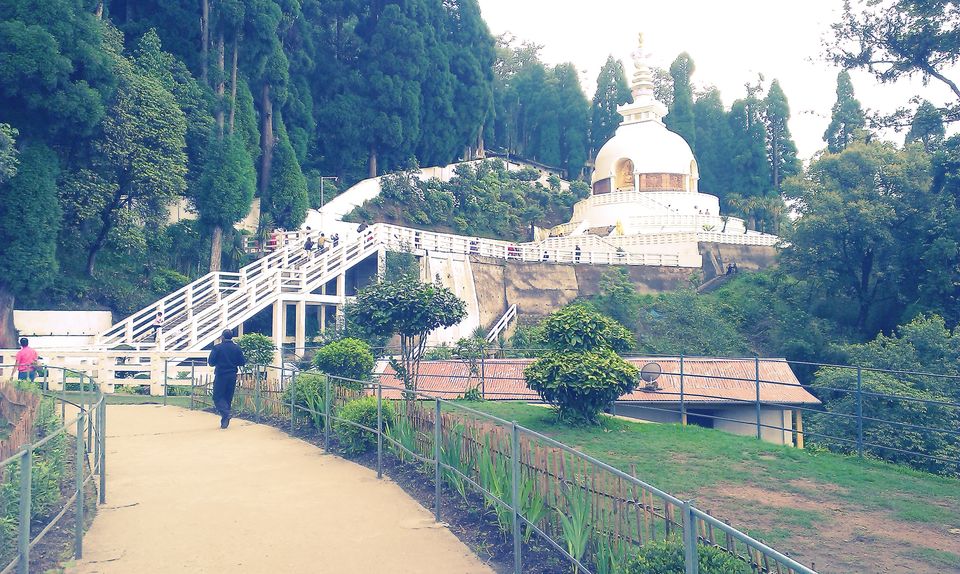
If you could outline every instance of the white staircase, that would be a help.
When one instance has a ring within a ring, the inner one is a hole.
[[[375,225],[366,232],[320,254],[308,254],[303,248],[304,238],[294,240],[266,256],[242,268],[239,273],[210,273],[121,321],[96,337],[95,346],[106,349],[129,348],[139,350],[190,351],[201,349],[217,338],[224,329],[236,327],[285,295],[308,294],[376,252],[382,242],[378,240],[381,230]],[[164,324],[158,337],[154,338],[152,324],[158,312],[163,312]]]

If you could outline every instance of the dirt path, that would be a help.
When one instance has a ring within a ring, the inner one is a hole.
[[[107,444],[108,499],[85,538],[84,559],[66,569],[68,573],[264,573],[275,572],[350,573],[493,573],[449,531],[434,524],[432,515],[388,480],[378,481],[372,471],[335,457],[270,427],[234,419],[229,429],[221,432],[215,415],[173,407],[109,406]]]

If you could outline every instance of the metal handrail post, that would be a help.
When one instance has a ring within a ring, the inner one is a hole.
[[[377,478],[382,480],[382,450],[383,428],[382,397],[382,382],[378,378],[377,385]]]
[[[196,382],[195,378],[191,377],[191,385],[190,404],[190,408],[192,411],[195,407]]]
[[[441,425],[440,421],[441,411],[441,407],[440,398],[435,398],[434,440],[435,483],[435,498],[434,502],[435,518],[438,523],[440,520],[441,478],[440,450],[441,432]]]
[[[862,401],[862,369],[858,364],[857,369],[857,392],[856,403],[857,425],[857,451],[858,457],[863,457],[863,424]]]
[[[106,418],[107,404],[104,396],[100,406],[100,411],[98,419],[100,424],[100,459],[99,464],[100,474],[99,478],[100,482],[99,496],[100,504],[105,504],[106,500],[106,473],[105,469],[106,457],[105,453],[106,439]]]
[[[61,420],[65,421],[66,419],[65,413],[66,397],[66,369],[62,368],[61,371],[62,376],[61,389]]]
[[[694,522],[694,518],[691,509],[692,505],[692,501],[684,501],[682,508],[683,533],[684,551],[685,574],[698,574],[699,568],[699,561],[697,543],[697,536]]]
[[[687,416],[685,400],[685,391],[684,356],[681,352],[679,359],[679,365],[680,371],[679,375],[680,379],[680,400],[681,422],[683,426],[687,426]]]
[[[522,552],[520,530],[519,492],[520,472],[519,455],[520,451],[519,444],[519,432],[515,420],[512,424],[511,455],[511,462],[512,466],[511,479],[512,488],[511,499],[514,566],[514,574],[520,574],[522,569]]]
[[[94,467],[98,468],[100,457],[100,406],[91,408],[91,416],[93,416],[92,423],[93,421],[95,427],[94,432],[93,448],[94,450]]]
[[[84,518],[83,472],[83,444],[84,420],[85,412],[81,410],[77,419],[76,436],[76,460],[75,458],[76,492],[75,525],[74,540],[74,557],[78,559],[82,558],[82,542]]]
[[[163,405],[166,406],[167,404],[167,391],[168,369],[169,359],[164,359],[163,384]]]
[[[18,561],[17,570],[18,574],[27,574],[29,571],[30,537],[31,508],[32,498],[31,488],[32,484],[32,447],[28,446],[21,455],[20,466],[19,512],[18,551]]]
[[[191,363],[191,397],[192,395],[193,387],[195,379],[195,374],[196,360],[192,358]],[[192,407],[192,397],[191,399],[191,409]]]
[[[261,415],[261,378],[259,370],[255,378],[254,400],[255,416],[255,422],[259,423]],[[266,368],[264,365],[262,373],[264,380],[266,377]],[[281,385],[282,383],[283,371],[281,366]]]
[[[759,357],[755,355],[755,375],[756,401],[756,433],[757,439],[761,439],[761,405],[760,390],[759,361]]]
[[[88,393],[90,402],[90,406],[87,412],[92,413],[94,401],[94,395],[93,382],[92,378],[87,376],[87,378],[89,381],[90,388]],[[87,439],[85,452],[89,452],[91,447],[92,437],[92,430],[93,432],[92,424],[87,424]],[[81,374],[81,380],[87,375]]]
[[[324,419],[324,450],[329,453],[329,438],[331,422],[330,417],[331,410],[330,405],[332,399],[330,391],[331,390],[330,381],[330,376],[325,374],[325,384],[324,407],[325,412]]]
[[[297,391],[297,371],[294,371],[291,376],[291,381],[288,387],[290,395],[290,432],[292,435],[295,431],[295,403]]]

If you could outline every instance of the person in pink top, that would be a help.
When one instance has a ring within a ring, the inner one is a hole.
[[[36,374],[36,365],[38,358],[38,354],[33,348],[29,347],[29,343],[28,339],[24,337],[19,339],[19,343],[21,348],[16,355],[15,360],[19,380],[35,380]]]

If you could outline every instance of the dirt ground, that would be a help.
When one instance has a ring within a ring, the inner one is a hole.
[[[389,480],[378,481],[374,472],[334,456],[325,455],[315,447],[268,426],[235,419],[228,430],[220,431],[215,415],[173,407],[116,405],[109,408],[107,443],[107,500],[85,538],[84,559],[66,568],[72,574],[149,572],[153,573],[284,572],[347,573],[440,573],[489,574],[493,572],[447,529],[434,523],[432,515]]]
[[[704,494],[703,498],[716,503],[713,511],[736,524],[749,524],[771,533],[783,524],[783,514],[792,510],[810,513],[818,518],[811,523],[807,534],[790,536],[787,542],[773,545],[779,549],[790,548],[790,554],[823,574],[842,574],[853,572],[876,574],[960,574],[960,563],[953,567],[931,564],[910,555],[922,547],[956,553],[960,552],[960,535],[950,532],[947,526],[934,523],[905,525],[882,511],[870,511],[838,500],[837,486],[806,481],[793,481],[797,491],[789,493],[757,486],[732,485],[722,486]],[[871,544],[855,544],[867,541]],[[789,529],[797,530],[795,525]]]

